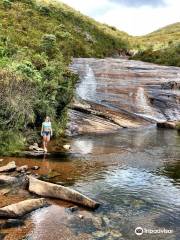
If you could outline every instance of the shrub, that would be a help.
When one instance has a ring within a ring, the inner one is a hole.
[[[12,2],[8,0],[3,0],[3,5],[5,9],[10,9],[12,5]]]
[[[11,131],[0,131],[0,155],[6,155],[15,154],[21,151],[23,148],[26,141],[22,134],[20,132],[9,130]]]
[[[48,59],[47,61],[47,56],[44,54],[34,54],[31,58],[31,60],[33,64],[37,70],[40,70],[46,67],[47,63]]]
[[[19,64],[15,64],[14,67],[15,71],[17,71],[17,72],[22,74],[22,76],[26,78],[27,79],[28,79],[32,82],[37,82],[37,83],[41,81],[41,77],[40,73],[36,70],[33,64],[29,61],[25,61],[25,62]]]
[[[51,14],[51,9],[47,6],[39,6],[38,10],[39,10],[42,15],[46,16],[50,16]]]
[[[0,92],[0,129],[21,129],[26,127],[29,122],[33,122],[34,118],[34,115],[33,108],[36,96],[36,89],[34,85],[32,82],[25,80],[19,76],[7,70],[2,70],[0,73],[0,87],[1,85]]]
[[[41,45],[42,49],[49,57],[53,57],[54,53],[55,55],[56,49],[56,36],[52,34],[46,34],[42,37],[42,41]]]

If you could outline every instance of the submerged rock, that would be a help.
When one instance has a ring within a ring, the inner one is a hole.
[[[0,168],[0,172],[5,172],[12,171],[16,169],[16,165],[14,161],[10,162],[6,165],[1,167]]]
[[[69,211],[74,212],[78,210],[78,207],[76,206],[71,206],[73,207],[69,207],[68,210],[71,210]]]
[[[24,221],[20,219],[8,219],[8,220],[2,223],[0,223],[0,228],[3,229],[12,228],[22,226],[24,225]]]
[[[39,198],[41,199],[31,199],[19,202],[19,203],[14,204],[6,206],[7,207],[0,208],[0,217],[3,218],[18,218],[39,208],[46,206],[47,204],[46,200],[43,198]]]
[[[59,185],[47,182],[41,181],[32,177],[29,177],[29,191],[35,193],[40,196],[47,197],[57,198],[60,199],[65,200],[76,203],[90,208],[95,209],[99,206],[99,203],[72,189]]]

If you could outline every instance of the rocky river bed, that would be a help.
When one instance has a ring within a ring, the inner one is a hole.
[[[18,219],[0,220],[0,239],[9,240],[49,240],[53,239],[62,240],[135,240],[139,237],[134,233],[137,227],[143,228],[144,232],[140,237],[144,240],[175,240],[180,239],[180,137],[178,130],[156,129],[156,122],[161,122],[169,120],[180,120],[179,96],[180,68],[166,67],[141,62],[122,59],[75,59],[71,68],[80,75],[80,80],[77,85],[76,98],[69,110],[70,119],[67,138],[63,140],[51,140],[50,153],[46,155],[29,155],[17,157],[0,157],[0,167],[14,160],[18,167],[27,165],[28,169],[23,172],[12,171],[4,174],[19,179],[15,184],[0,184],[0,207],[28,199],[37,199],[37,195],[29,192],[22,182],[23,176],[32,175],[44,181],[70,187],[101,203],[100,207],[93,211],[69,202],[47,198],[49,205],[34,211]],[[146,233],[145,230],[167,230],[167,233]],[[70,149],[62,150],[62,142],[71,145]]]

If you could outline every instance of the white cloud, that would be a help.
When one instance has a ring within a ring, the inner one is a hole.
[[[125,31],[133,35],[141,35],[146,34],[166,25],[176,22],[180,22],[180,0],[164,0],[165,4],[161,6],[156,7],[150,6],[138,6],[140,7],[127,6],[107,0],[62,0],[66,3],[80,11],[85,14],[95,18],[97,20],[104,23],[115,26],[121,30]]]

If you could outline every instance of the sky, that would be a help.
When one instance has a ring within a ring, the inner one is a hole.
[[[117,27],[118,29],[126,32],[132,35],[143,35],[149,33],[167,25],[177,22],[180,22],[180,0],[58,0],[65,3],[86,15],[92,17],[98,21]]]

